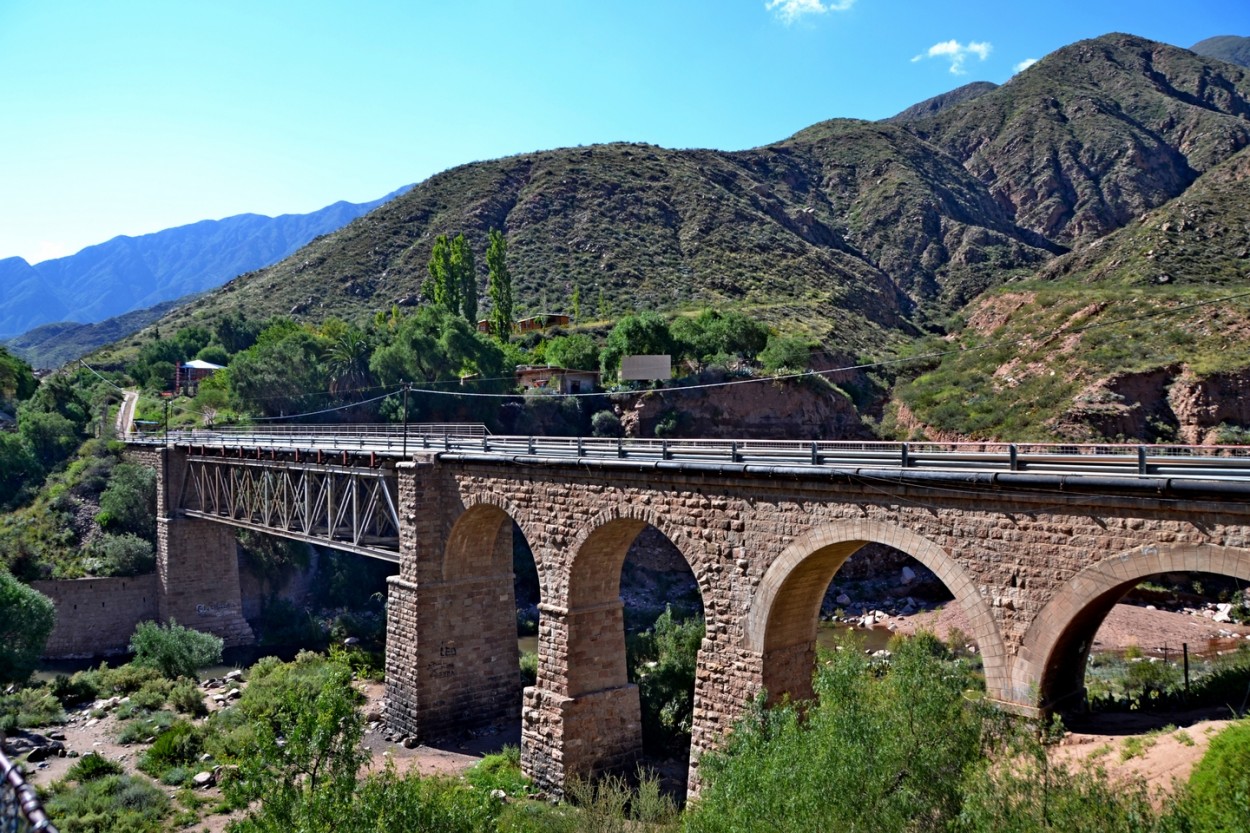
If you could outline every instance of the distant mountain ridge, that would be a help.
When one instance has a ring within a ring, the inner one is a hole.
[[[32,265],[18,257],[0,260],[0,285],[5,299],[0,307],[0,339],[22,334],[35,327],[56,322],[93,323],[210,289],[236,276],[283,259],[317,237],[336,230],[408,189],[402,188],[378,200],[360,204],[341,201],[309,214],[272,216],[242,214],[220,220],[208,220],[136,237],[120,236],[67,257]]]
[[[1243,66],[1250,67],[1250,37],[1227,35],[1204,39],[1191,47],[1191,51],[1203,56],[1215,58]]]

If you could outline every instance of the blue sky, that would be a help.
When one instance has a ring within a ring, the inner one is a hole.
[[[335,1],[0,0],[0,73],[8,128],[0,132],[4,200],[0,201],[0,257],[21,256],[32,262],[67,255],[120,234],[136,235],[241,213],[304,213],[341,199],[363,202],[461,163],[547,148],[612,141],[642,141],[669,147],[748,148],[783,138],[811,124],[832,117],[882,118],[918,101],[973,80],[1006,81],[1023,62],[1080,39],[1120,30],[1183,46],[1216,34],[1250,35],[1250,4],[1244,0],[1053,0],[1047,3],[974,0],[637,0],[613,3],[584,0]]]

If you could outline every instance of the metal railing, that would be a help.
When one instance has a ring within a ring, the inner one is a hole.
[[[0,766],[3,770],[3,784],[0,788],[0,833],[19,833],[23,831],[57,833],[57,829],[48,818],[33,788],[25,780],[16,765],[0,752]]]
[[[400,425],[383,424],[362,426],[291,426],[169,432],[168,437],[131,438],[138,442],[230,448],[285,448],[362,451],[393,457],[424,451],[538,459],[660,461],[802,467],[908,469],[948,471],[1003,471],[1045,474],[1250,480],[1250,446],[1215,446],[965,442],[947,443],[923,442],[660,439],[639,439],[489,435],[481,425],[409,424],[406,438]]]

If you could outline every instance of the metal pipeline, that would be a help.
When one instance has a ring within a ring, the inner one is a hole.
[[[600,457],[573,457],[452,451],[439,453],[437,458],[450,462],[576,467],[585,469],[682,472],[699,474],[748,476],[791,480],[852,481],[866,478],[903,484],[974,487],[985,488],[1008,487],[1067,492],[1130,493],[1137,495],[1232,496],[1250,497],[1250,481],[1228,481],[1165,477],[1110,476],[1087,474],[1040,474],[1006,471],[953,471],[899,468],[768,465],[763,464]]]

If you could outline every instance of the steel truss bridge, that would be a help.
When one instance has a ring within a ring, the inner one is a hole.
[[[821,477],[845,475],[927,482],[965,482],[1120,490],[1127,492],[1184,492],[1246,499],[1250,494],[1250,446],[1197,446],[1092,444],[933,443],[759,440],[682,440],[493,436],[478,424],[418,424],[409,425],[295,426],[178,431],[158,436],[127,436],[129,442],[186,448],[187,462],[174,500],[184,514],[394,561],[399,560],[399,520],[396,464],[417,454],[437,453],[442,459],[535,465],[580,465]]]

